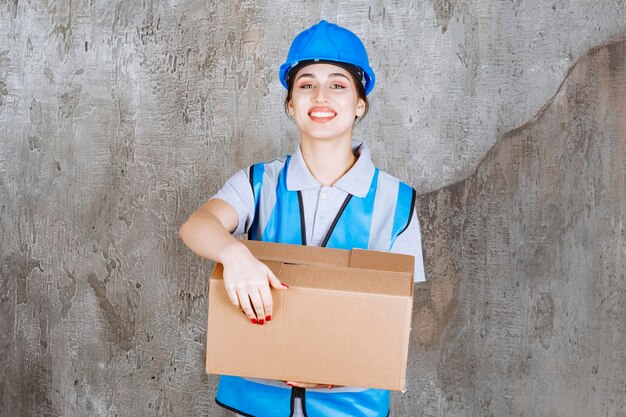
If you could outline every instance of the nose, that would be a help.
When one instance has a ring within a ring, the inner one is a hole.
[[[328,102],[327,93],[324,88],[321,87],[316,90],[316,94],[314,98],[316,103],[326,103]]]

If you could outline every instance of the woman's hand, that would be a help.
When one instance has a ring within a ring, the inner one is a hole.
[[[280,281],[268,267],[253,256],[243,244],[238,243],[230,245],[223,250],[221,258],[224,269],[224,281],[227,292],[233,305],[240,307],[253,324],[262,324],[271,320],[273,304],[270,286],[277,289],[287,289],[288,287]]]
[[[224,265],[224,281],[229,298],[235,306],[240,306],[252,323],[264,324],[265,320],[270,320],[272,313],[272,298],[269,285],[277,289],[287,289],[286,285],[282,284],[267,266],[254,257],[244,245],[230,234],[236,229],[239,219],[237,211],[225,201],[218,199],[212,199],[196,210],[180,228],[180,235],[187,246],[197,254],[205,258],[217,261]]]
[[[288,385],[295,387],[305,388],[324,389],[329,389],[342,387],[338,385],[324,384],[306,383],[302,382],[286,381],[282,381],[284,382]]]

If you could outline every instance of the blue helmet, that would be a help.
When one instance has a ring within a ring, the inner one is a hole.
[[[296,36],[291,45],[286,62],[280,66],[280,81],[284,87],[288,89],[287,78],[290,70],[299,63],[303,61],[328,61],[354,65],[363,71],[363,82],[366,95],[373,89],[375,82],[375,75],[369,64],[367,54],[364,46],[360,39],[352,32],[340,26],[321,20],[320,22]]]

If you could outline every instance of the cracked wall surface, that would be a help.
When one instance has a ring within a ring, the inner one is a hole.
[[[626,36],[625,1],[577,2],[431,0],[427,2],[337,1],[278,2],[0,1],[0,336],[0,416],[229,415],[213,403],[217,378],[203,373],[207,279],[211,264],[192,255],[178,239],[177,230],[183,220],[241,166],[294,151],[297,131],[283,112],[284,91],[276,77],[293,35],[322,18],[347,26],[364,38],[377,79],[368,114],[354,134],[370,144],[376,164],[417,188],[428,283],[417,287],[409,367],[409,391],[392,396],[393,416],[623,416],[626,396],[624,241],[626,127],[621,117],[626,107],[625,42],[606,42]]]
[[[626,352],[622,346],[626,332],[626,232],[623,225],[626,213],[626,98],[626,39],[596,48],[578,62],[555,97],[535,119],[503,137],[470,177],[451,186],[421,196],[418,205],[424,225],[425,257],[432,280],[418,294],[414,321],[415,357],[412,386],[429,388],[416,395],[417,410],[435,409],[432,415],[459,416],[588,416],[592,415],[621,416],[626,412]],[[411,415],[400,399],[401,408]]]

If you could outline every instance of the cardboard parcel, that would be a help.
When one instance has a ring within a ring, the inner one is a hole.
[[[280,280],[289,286],[289,290],[272,290],[273,304],[272,320],[264,325],[253,325],[241,311],[230,302],[223,281],[223,265],[216,264],[210,279],[206,361],[206,373],[282,380],[396,390],[404,391],[412,311],[414,258],[410,256],[364,250],[345,250],[252,241],[243,241],[253,254],[270,268]]]

